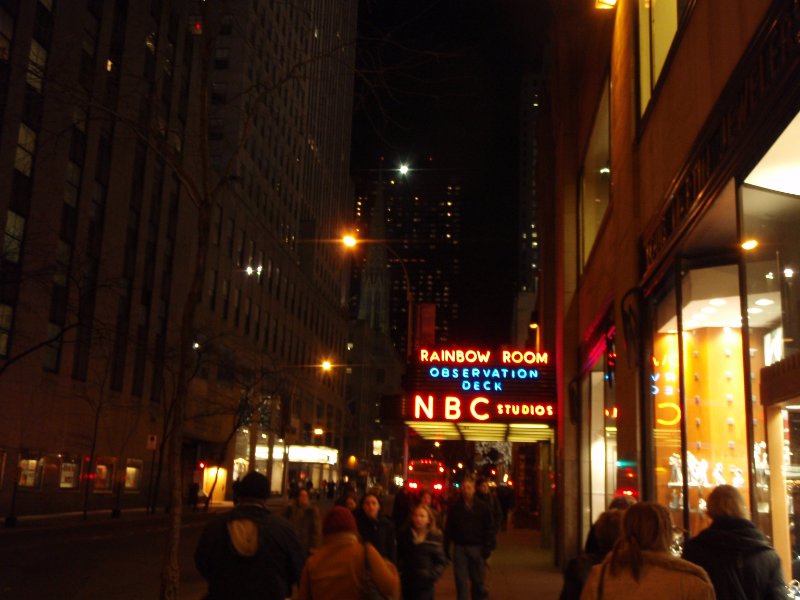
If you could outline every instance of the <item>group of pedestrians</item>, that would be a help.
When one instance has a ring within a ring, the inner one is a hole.
[[[410,496],[405,517],[398,525],[382,513],[381,499],[377,493],[367,492],[356,505],[354,494],[345,493],[321,520],[319,509],[311,504],[308,490],[302,488],[280,515],[273,514],[265,505],[270,492],[264,475],[252,472],[237,483],[237,501],[233,510],[208,524],[202,534],[194,556],[198,570],[208,582],[208,600],[228,598],[282,600],[292,597],[294,586],[298,600],[331,600],[373,598],[432,600],[436,583],[452,558],[459,600],[482,600],[488,596],[486,585],[487,562],[495,544],[495,535],[500,525],[489,496],[482,500],[473,480],[467,479],[462,484],[458,501],[448,508],[443,532],[441,528],[442,517],[434,507],[432,496],[423,494],[416,502]]]
[[[628,503],[614,504],[600,516],[590,532],[584,553],[568,563],[561,600],[715,600],[786,600],[787,594],[778,556],[761,531],[750,521],[744,499],[735,487],[722,484],[713,490],[707,500],[707,513],[712,521],[710,526],[685,543],[682,558],[671,553],[675,536],[684,533],[674,527],[669,509],[655,502]]]

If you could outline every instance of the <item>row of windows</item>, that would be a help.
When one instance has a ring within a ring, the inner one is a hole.
[[[116,457],[100,456],[91,462],[90,457],[68,454],[45,454],[33,451],[23,451],[19,458],[16,471],[18,478],[17,482],[19,489],[31,491],[59,490],[66,491],[78,491],[88,484],[94,493],[109,493],[113,491],[114,481],[122,480],[124,492],[136,492],[142,489],[143,459],[128,458],[123,462]],[[1,454],[4,459],[7,452],[2,450]]]

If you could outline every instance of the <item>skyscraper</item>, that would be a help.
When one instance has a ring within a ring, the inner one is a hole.
[[[153,486],[152,460],[169,431],[169,407],[174,395],[180,326],[197,261],[199,199],[207,199],[209,236],[203,261],[204,283],[193,323],[195,362],[185,423],[184,480],[206,484],[199,462],[222,469],[221,490],[244,458],[233,464],[231,432],[258,413],[262,422],[249,430],[283,433],[286,441],[342,446],[343,378],[336,370],[325,374],[315,367],[324,357],[336,363],[344,357],[346,333],[344,259],[330,240],[338,236],[349,215],[351,193],[348,176],[356,2],[335,0],[202,2],[175,0],[90,2],[75,6],[44,0],[29,3],[10,0],[0,4],[0,221],[4,232],[0,289],[0,391],[5,417],[0,426],[0,476],[0,511],[10,504],[9,475],[20,469],[20,485],[31,492],[17,505],[20,512],[75,509],[82,500],[70,492],[87,485],[92,507],[108,505],[115,481],[121,484],[123,504],[144,504]],[[329,462],[287,464],[317,480],[332,468]]]

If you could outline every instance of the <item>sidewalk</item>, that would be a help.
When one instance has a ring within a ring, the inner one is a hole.
[[[489,582],[490,598],[499,599],[525,598],[534,597],[538,600],[557,600],[561,590],[563,580],[561,571],[553,566],[552,551],[539,548],[539,532],[528,529],[509,529],[498,534],[497,547],[490,560],[491,573]],[[452,567],[449,565],[436,587],[436,600],[455,600],[456,593]]]

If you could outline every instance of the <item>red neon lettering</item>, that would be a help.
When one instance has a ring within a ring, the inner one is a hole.
[[[476,410],[477,404],[484,404],[488,405],[489,403],[488,399],[481,397],[476,397],[470,404],[470,412],[475,419],[482,421],[489,419],[489,413],[480,413]]]
[[[433,420],[433,396],[431,395],[428,396],[427,405],[420,395],[415,396],[414,410],[414,414],[416,419],[421,418],[421,412],[424,412],[426,416],[429,420]]]
[[[548,352],[543,353],[531,351],[521,351],[517,350],[513,351],[504,351],[502,353],[502,362],[506,364],[510,363],[517,364],[548,364],[549,360]]]
[[[445,397],[445,419],[450,420],[457,420],[461,417],[460,400],[458,397],[450,396]]]
[[[426,362],[428,361],[429,351],[425,349],[421,349],[420,352],[420,362]]]

